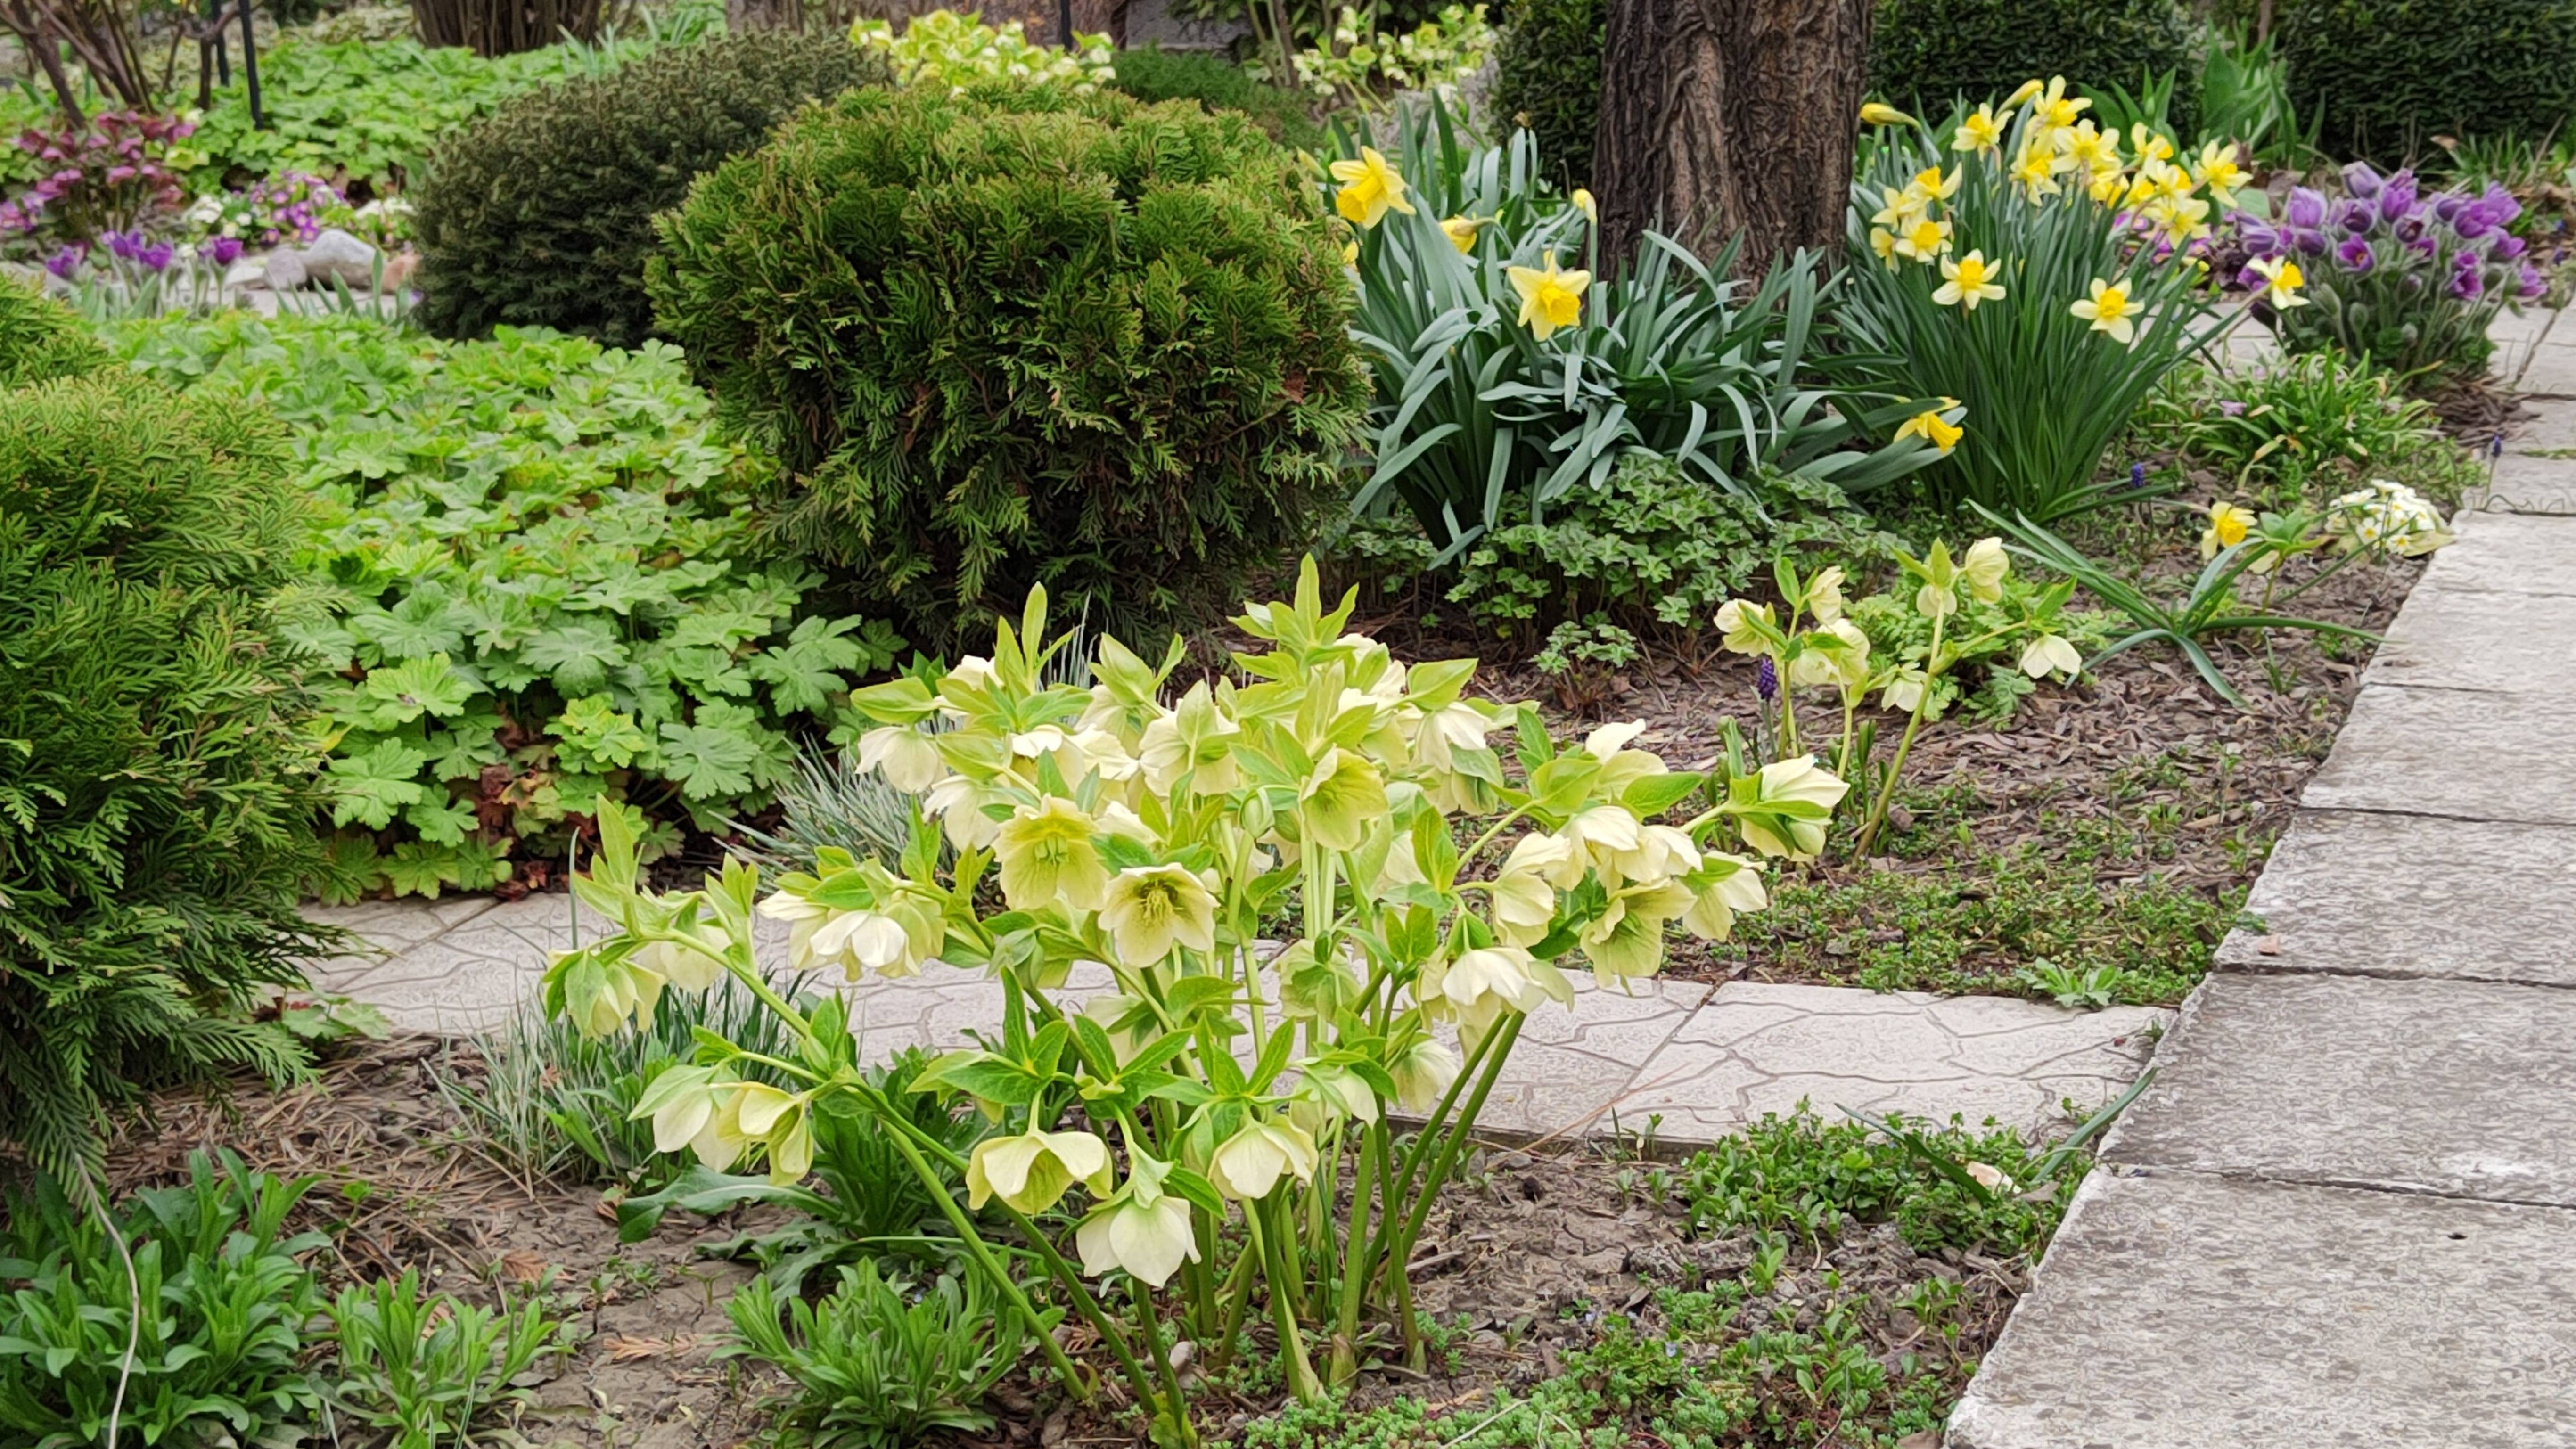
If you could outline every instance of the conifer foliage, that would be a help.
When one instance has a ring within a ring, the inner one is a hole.
[[[788,121],[766,150],[726,163],[660,222],[664,246],[647,267],[661,332],[686,347],[727,419],[785,466],[779,525],[786,537],[901,612],[911,637],[952,644],[1039,582],[1101,622],[1141,629],[1211,598],[1232,599],[1243,571],[1304,543],[1358,428],[1369,386],[1349,340],[1350,283],[1295,161],[1242,116],[1040,87],[942,95],[935,90],[858,90]]]
[[[280,430],[259,410],[194,402],[127,373],[47,376],[98,362],[71,325],[48,325],[31,294],[0,286],[0,443],[0,1137],[57,1174],[96,1161],[100,1102],[190,1071],[245,1064],[286,1075],[301,1062],[290,1037],[242,1012],[262,983],[300,983],[297,962],[320,944],[295,911],[296,881],[314,859],[315,753],[294,661],[274,630],[292,555],[293,506]]]

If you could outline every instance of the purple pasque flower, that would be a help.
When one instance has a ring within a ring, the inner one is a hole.
[[[2335,255],[2338,262],[2345,270],[2358,274],[2366,273],[2372,270],[2376,263],[2375,255],[2366,238],[2355,236],[2347,239],[2336,249]]]
[[[2332,210],[2331,221],[2333,227],[2349,235],[2358,235],[2368,232],[2377,221],[2377,213],[2374,207],[2358,199],[2347,198],[2336,203]]]
[[[2518,299],[2525,301],[2537,299],[2545,293],[2546,285],[2541,273],[2534,265],[2526,261],[2520,267],[2517,291]]]
[[[2321,192],[2307,187],[2294,187],[2284,208],[2284,222],[2293,229],[2314,229],[2323,227],[2327,212],[2327,200]]]
[[[2377,199],[2378,216],[2385,222],[2394,223],[2415,211],[2418,192],[2418,181],[2411,169],[2403,169],[2386,179]]]
[[[121,260],[134,261],[138,259],[143,247],[143,240],[139,233],[109,232],[103,238],[111,254]]]
[[[2461,208],[2451,223],[2454,232],[2462,241],[2473,241],[2494,231],[2496,227],[2483,203],[2473,202]]]
[[[174,246],[167,242],[160,242],[139,247],[134,258],[137,262],[151,271],[158,272],[165,270],[174,258]]]
[[[2497,262],[2506,262],[2521,257],[2528,247],[2523,238],[2507,233],[2499,233],[2487,252],[2488,259]]]
[[[2482,275],[2474,257],[2462,253],[2462,259],[2471,263],[2466,268],[2455,267],[2446,285],[2447,293],[2458,301],[2474,301],[2482,295],[2484,290]]]
[[[2348,196],[2365,200],[2375,200],[2385,185],[2385,179],[2365,162],[2357,161],[2344,166],[2341,173]]]
[[[243,251],[243,244],[240,239],[228,236],[218,236],[209,240],[204,246],[204,255],[216,266],[227,267],[239,258]]]
[[[2491,221],[2498,226],[2509,225],[2521,216],[2523,211],[2522,203],[2512,192],[2497,183],[2490,181],[2479,201]]]
[[[2465,194],[2456,192],[2443,192],[2432,199],[2431,208],[2435,217],[2447,224],[2455,221],[2461,210],[2471,202]]]
[[[2239,214],[2241,241],[2252,255],[2267,258],[2278,257],[2287,247],[2287,236],[2282,230],[2271,225]]]
[[[46,270],[59,279],[69,281],[73,279],[86,257],[86,247],[78,242],[63,246],[43,262]]]
[[[2290,238],[2293,248],[2302,254],[2312,257],[2324,255],[2328,249],[2328,240],[2322,229],[2302,228],[2294,232]]]

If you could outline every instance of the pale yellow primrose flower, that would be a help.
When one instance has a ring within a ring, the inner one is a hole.
[[[1947,281],[1933,292],[1932,300],[1941,305],[1960,305],[1964,311],[1973,311],[1981,301],[2000,299],[2005,295],[2005,289],[1991,280],[1994,272],[1979,251],[1971,251],[1965,258],[1942,260],[1941,269]]]
[[[1544,254],[1544,270],[1513,266],[1506,273],[1522,300],[1518,321],[1531,329],[1536,340],[1545,341],[1557,328],[1574,326],[1579,320],[1582,294],[1592,280],[1588,270],[1560,270],[1553,250]]]
[[[1406,197],[1407,184],[1382,154],[1372,147],[1362,147],[1360,159],[1334,161],[1329,168],[1333,178],[1343,184],[1335,194],[1336,211],[1349,222],[1364,229],[1374,227],[1390,209],[1409,215],[1414,214],[1414,207]]]
[[[2069,306],[2072,314],[2091,323],[2090,330],[2106,334],[2115,341],[2126,345],[2133,340],[2135,328],[2134,315],[2137,310],[2124,287],[2097,278],[2090,283],[2090,299],[2077,301]]]
[[[1020,1135],[988,1138],[974,1148],[965,1176],[972,1208],[979,1210],[996,1195],[1023,1214],[1036,1214],[1052,1208],[1075,1182],[1081,1182],[1096,1196],[1106,1196],[1111,1183],[1111,1157],[1106,1143],[1093,1133],[1032,1131]]]
[[[2249,510],[2221,500],[2213,503],[2208,510],[2208,526],[2202,535],[2200,552],[2204,560],[2210,559],[2223,549],[2242,543],[2256,520],[2256,515]]]

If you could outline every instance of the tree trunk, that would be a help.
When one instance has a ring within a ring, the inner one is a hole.
[[[738,33],[755,30],[797,30],[802,28],[804,16],[801,0],[725,0],[727,30]]]
[[[1611,0],[1603,62],[1602,105],[1592,172],[1600,213],[1604,264],[1632,257],[1644,229],[1662,230],[1703,258],[1714,257],[1730,237],[1741,237],[1738,272],[1758,275],[1775,258],[1796,248],[1839,246],[1852,165],[1857,112],[1864,95],[1870,0]]]

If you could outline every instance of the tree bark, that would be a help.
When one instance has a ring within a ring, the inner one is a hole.
[[[1592,172],[1601,218],[1602,256],[1609,265],[1633,256],[1643,230],[1661,230],[1703,258],[1713,258],[1731,237],[1741,237],[1738,272],[1758,275],[1773,259],[1799,247],[1838,246],[1852,167],[1857,112],[1864,95],[1870,0],[1611,0],[1604,55],[1601,113]]]

